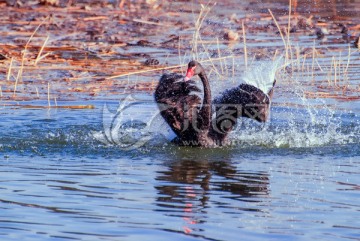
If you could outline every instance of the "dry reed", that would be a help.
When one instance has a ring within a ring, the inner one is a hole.
[[[163,67],[156,68],[147,70],[143,70],[127,73],[122,74],[108,77],[104,78],[107,80],[119,78],[127,76],[129,76],[141,74],[153,72],[166,70],[179,68],[188,66],[186,65],[188,64],[178,64],[180,65],[175,65]],[[217,58],[213,58],[206,60],[201,60],[200,62],[206,63],[204,62],[219,61],[225,59],[231,58],[234,56],[223,56],[225,57]]]
[[[36,66],[39,61],[43,58],[45,57],[43,56],[41,56],[44,49],[49,39],[49,35],[48,35],[43,44],[39,52],[38,53],[37,57],[34,63],[34,66]]]
[[[242,27],[243,37],[244,53],[245,67],[247,70],[248,66],[248,58],[247,53],[246,38],[246,33],[244,23],[244,21],[242,21]]]
[[[50,82],[48,82],[47,90],[48,102],[48,107],[50,108],[51,107],[50,98]]]
[[[11,76],[12,67],[14,58],[12,57],[10,61],[10,65],[9,66],[6,80],[9,81]]]
[[[17,86],[20,79],[22,78],[24,66],[26,58],[25,58],[27,53],[28,47],[31,41],[35,35],[36,33],[39,29],[49,18],[50,17],[46,17],[36,28],[31,35],[28,40],[26,44],[22,53],[21,65],[18,71],[18,73],[15,82],[14,86],[13,97],[17,96],[16,95]]]

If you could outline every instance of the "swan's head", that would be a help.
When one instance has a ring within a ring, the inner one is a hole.
[[[186,81],[190,80],[192,76],[197,75],[198,75],[204,72],[204,70],[201,64],[198,62],[194,60],[188,63],[188,68],[186,74],[185,78],[184,76],[184,81]]]

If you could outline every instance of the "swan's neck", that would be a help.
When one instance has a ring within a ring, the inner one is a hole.
[[[203,104],[211,104],[211,91],[208,79],[205,73],[200,73],[199,76],[203,84],[204,91],[204,95]]]
[[[202,119],[203,128],[207,130],[210,126],[211,112],[211,91],[208,79],[205,73],[203,72],[199,74],[199,76],[203,84],[204,94],[202,106],[200,110],[200,115]]]

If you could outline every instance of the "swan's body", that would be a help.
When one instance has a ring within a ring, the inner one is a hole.
[[[195,146],[222,146],[226,144],[226,138],[228,134],[235,126],[239,117],[245,117],[254,119],[260,122],[264,122],[268,119],[270,102],[273,94],[273,89],[267,94],[252,85],[242,84],[237,87],[227,90],[212,101],[210,86],[205,72],[201,64],[195,61],[191,61],[188,66],[186,77],[176,74],[163,74],[155,91],[155,100],[158,104],[162,116],[177,136],[174,141],[180,145]],[[201,90],[196,86],[195,81],[189,79],[194,75],[198,75],[200,78],[204,87],[203,99],[200,98]]]

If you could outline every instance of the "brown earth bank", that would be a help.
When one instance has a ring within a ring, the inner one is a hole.
[[[124,94],[136,92],[147,92],[152,93],[161,74],[165,71],[182,71],[188,60],[196,58],[210,64],[209,68],[217,73],[217,78],[236,76],[246,67],[248,61],[271,59],[282,54],[292,63],[285,71],[288,75],[280,81],[280,88],[293,85],[295,79],[306,76],[308,88],[303,94],[309,98],[332,98],[350,101],[360,99],[359,47],[358,40],[360,30],[359,17],[360,3],[355,1],[311,1],[251,1],[163,1],[159,0],[133,1],[125,0],[109,1],[44,0],[36,1],[9,0],[0,2],[1,9],[0,30],[0,97],[2,101],[46,100],[54,102],[65,100],[119,99]],[[239,71],[234,74],[234,64]]]

